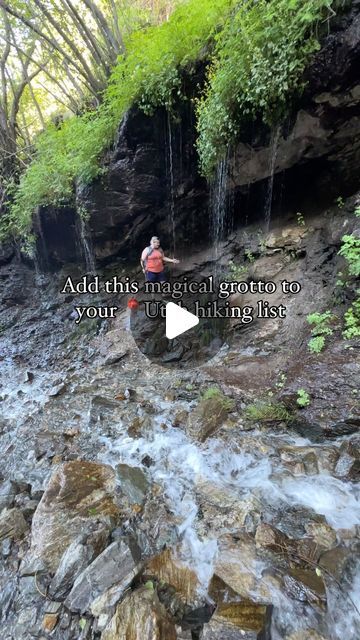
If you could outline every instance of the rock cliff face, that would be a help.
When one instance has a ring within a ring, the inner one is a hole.
[[[202,73],[186,82],[189,102],[178,109],[177,119],[169,118],[165,110],[159,109],[150,117],[135,109],[131,110],[121,124],[113,150],[107,155],[105,175],[86,189],[78,189],[77,203],[89,213],[87,226],[79,220],[75,207],[56,210],[49,208],[39,211],[35,225],[38,236],[37,251],[42,269],[53,269],[69,262],[84,262],[91,252],[99,264],[109,262],[114,258],[133,259],[154,234],[160,235],[169,252],[177,251],[187,245],[189,236],[193,245],[206,241],[209,227],[209,188],[198,172],[195,144],[196,136],[194,111],[191,100]],[[324,37],[323,45],[306,74],[307,88],[284,123],[272,132],[260,124],[244,131],[238,144],[230,155],[228,189],[232,197],[235,223],[256,218],[261,220],[272,196],[273,206],[296,206],[296,210],[312,210],[316,204],[322,206],[336,197],[350,195],[356,191],[360,158],[360,83],[358,72],[360,61],[360,1],[355,0],[346,14],[333,19],[330,34]]]

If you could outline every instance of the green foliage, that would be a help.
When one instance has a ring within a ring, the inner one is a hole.
[[[319,47],[317,32],[319,23],[330,15],[331,0],[250,0],[240,4],[217,38],[216,53],[208,75],[208,82],[205,94],[198,102],[198,149],[202,171],[205,176],[211,176],[220,158],[224,156],[226,148],[239,135],[242,125],[251,119],[261,118],[268,126],[273,126],[287,110],[290,96],[297,94],[303,89],[302,74],[310,57]]]
[[[355,209],[354,214],[356,217],[360,217],[360,206],[357,206]]]
[[[308,347],[310,352],[316,354],[322,352],[325,347],[325,336],[321,335],[322,336],[316,336],[311,338],[308,343]]]
[[[229,281],[242,281],[243,279],[247,274],[247,269],[245,265],[235,264],[234,261],[230,260],[229,263],[229,270],[226,279]]]
[[[323,336],[318,336],[311,338],[308,343],[308,347],[311,353],[319,353],[324,349],[325,345],[325,337]]]
[[[339,196],[335,201],[337,205],[340,209],[344,207],[344,201],[343,197]]]
[[[169,20],[158,26],[151,26],[137,31],[128,36],[126,42],[126,56],[120,56],[114,69],[101,106],[96,110],[67,120],[58,127],[51,125],[39,136],[33,161],[21,179],[9,216],[3,218],[0,230],[0,239],[10,234],[25,236],[31,227],[32,216],[38,206],[52,204],[60,206],[72,199],[76,182],[87,184],[101,174],[100,162],[105,151],[112,144],[120,121],[132,104],[138,104],[147,114],[161,104],[169,109],[181,95],[181,75],[183,70],[205,55],[207,43],[211,42],[231,9],[235,4],[235,0],[188,0],[175,10]]]
[[[310,397],[308,393],[303,389],[299,389],[297,392],[297,401],[296,399],[297,404],[301,407],[306,407],[310,405]]]
[[[147,581],[146,581],[144,586],[147,590],[152,591],[154,591],[154,585],[153,581],[149,580]]]
[[[339,254],[345,258],[348,264],[349,274],[355,276],[360,276],[360,239],[353,234],[349,235],[344,235],[342,238],[342,245],[340,249]]]
[[[320,353],[324,349],[326,336],[331,336],[333,333],[333,328],[329,325],[336,319],[330,311],[322,313],[315,312],[307,316],[308,323],[313,326],[311,333],[312,337],[308,344],[309,350],[313,353]]]
[[[275,385],[276,388],[280,390],[284,388],[285,384],[286,384],[287,378],[286,374],[283,371],[279,376],[279,378]]]
[[[297,224],[300,226],[305,226],[305,220],[303,214],[301,212],[297,212],[296,217],[297,215]]]
[[[293,417],[286,407],[280,402],[258,402],[248,406],[245,411],[246,418],[255,422],[275,422],[279,421],[289,423],[292,421]]]
[[[246,250],[245,252],[245,256],[246,258],[251,264],[255,262],[255,257],[251,251],[250,250]]]
[[[232,411],[235,405],[234,400],[224,395],[221,390],[217,387],[210,387],[201,394],[201,400],[205,401],[214,399],[227,411]]]
[[[136,104],[149,115],[157,106],[164,106],[171,112],[176,101],[182,98],[182,71],[191,72],[199,60],[211,59],[206,89],[197,106],[199,139],[198,148],[203,173],[209,177],[228,144],[236,138],[244,122],[259,117],[272,126],[287,109],[289,97],[302,89],[301,75],[312,53],[318,49],[317,31],[320,21],[330,16],[332,0],[188,0],[179,4],[168,20],[158,26],[140,27],[142,20],[131,21],[138,29],[125,35],[126,54],[119,57],[99,107],[82,115],[70,118],[58,126],[51,125],[38,137],[33,161],[21,179],[9,215],[1,220],[0,239],[10,234],[26,236],[31,228],[32,216],[38,206],[51,204],[61,206],[73,198],[76,183],[89,183],[103,172],[100,167],[105,152],[112,144],[120,121],[131,105]]]
[[[127,42],[127,55],[121,56],[113,72],[110,86],[107,95],[113,105],[122,104],[126,95],[130,104],[135,100],[146,113],[150,113],[158,106],[164,106],[170,109],[181,94],[181,71],[200,59],[206,52],[206,44],[212,40],[219,28],[223,25],[230,10],[236,4],[235,0],[190,0],[176,8],[169,20],[160,26],[134,32]]]
[[[353,303],[347,311],[344,316],[345,325],[345,329],[342,335],[347,339],[357,338],[360,337],[360,296]]]

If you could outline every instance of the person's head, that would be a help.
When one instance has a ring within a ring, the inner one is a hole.
[[[158,237],[157,236],[153,236],[151,239],[150,244],[152,248],[156,249],[160,247],[160,241]]]

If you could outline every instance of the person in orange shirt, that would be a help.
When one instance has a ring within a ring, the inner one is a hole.
[[[179,260],[166,257],[160,245],[160,241],[158,237],[155,236],[151,238],[150,246],[145,248],[142,253],[141,256],[140,264],[147,281],[152,282],[164,282],[166,279],[164,268],[164,263],[169,263],[178,264]]]

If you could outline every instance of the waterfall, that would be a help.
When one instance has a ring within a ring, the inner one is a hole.
[[[270,154],[269,177],[268,185],[265,203],[265,228],[266,232],[269,230],[271,218],[273,195],[274,177],[277,154],[278,150],[278,146],[281,128],[279,124],[272,131],[271,135],[270,146]]]
[[[124,137],[125,131],[128,124],[129,118],[129,111],[130,110],[126,111],[123,117],[118,131],[118,135],[116,140],[114,142],[114,149],[118,148],[120,144],[120,142]]]
[[[85,262],[87,272],[92,274],[96,272],[96,267],[95,258],[87,224],[83,216],[80,212],[78,216],[77,233],[78,237],[81,251],[83,255]]]
[[[215,264],[219,257],[219,246],[225,235],[227,230],[227,215],[228,211],[227,202],[227,190],[229,163],[229,150],[219,163],[217,167],[215,176],[210,187],[210,226],[211,238],[214,250]]]
[[[47,246],[43,229],[42,224],[40,209],[40,207],[38,207],[36,214],[37,227],[39,240],[41,245],[41,252],[39,255],[39,250],[35,247],[36,260],[38,263],[39,274],[41,271],[41,265],[46,269],[49,263]],[[40,255],[42,256],[40,261]]]
[[[168,167],[169,179],[170,201],[169,222],[169,226],[170,232],[172,236],[172,252],[173,256],[175,255],[176,247],[175,220],[175,192],[174,169],[174,160],[173,137],[171,120],[171,116],[169,110],[167,113],[168,145],[168,149],[169,161]]]

